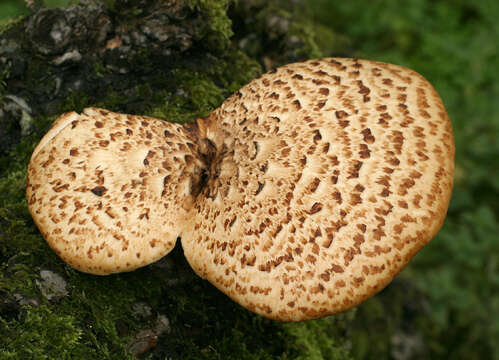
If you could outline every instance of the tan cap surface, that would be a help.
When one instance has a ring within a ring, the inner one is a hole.
[[[422,76],[403,67],[371,61],[339,58],[307,61],[284,66],[250,82],[211,114],[194,125],[178,125],[151,118],[113,113],[102,109],[86,108],[82,114],[66,113],[58,119],[36,148],[28,168],[27,200],[31,214],[49,245],[70,265],[84,272],[103,274],[133,270],[161,258],[173,248],[177,237],[181,236],[184,253],[194,270],[243,306],[269,318],[294,321],[315,318],[346,310],[380,291],[439,230],[444,220],[451,193],[453,171],[454,145],[450,122],[438,94]]]
[[[197,152],[197,147],[182,126],[147,117],[118,114],[101,109],[87,108],[82,114],[66,113],[59,118],[38,145],[33,154],[28,169],[27,199],[30,211],[39,229],[49,244],[59,256],[72,266],[81,271],[96,274],[106,274],[133,270],[157,260],[166,254],[174,247],[185,217],[184,207],[189,205],[191,180],[187,174],[195,173],[199,163],[192,154]]]
[[[439,230],[444,220],[451,193],[453,170],[454,145],[451,125],[441,100],[431,85],[420,75],[403,67],[371,61],[338,58],[307,61],[284,66],[251,82],[227,100],[205,120],[208,127],[207,136],[218,150],[207,185],[198,196],[181,236],[185,255],[195,271],[246,308],[270,318],[282,320],[301,320],[320,317],[348,309],[380,291]]]

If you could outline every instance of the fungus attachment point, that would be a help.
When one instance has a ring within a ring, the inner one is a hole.
[[[247,309],[272,319],[294,321],[317,318],[349,309],[381,290],[439,230],[444,220],[452,189],[454,146],[450,122],[441,100],[431,85],[419,74],[399,66],[366,60],[331,58],[286,65],[255,79],[194,125],[177,125],[150,118],[117,114],[98,109],[87,109],[81,114],[72,113],[61,116],[34,151],[28,170],[27,198],[31,214],[48,243],[66,261],[79,270],[99,274],[133,270],[158,259],[173,248],[176,238],[180,236],[186,258],[195,271]]]

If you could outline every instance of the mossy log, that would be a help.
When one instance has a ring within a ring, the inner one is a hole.
[[[296,60],[327,55],[341,55],[343,51],[321,50],[309,22],[294,15],[299,12],[295,7],[279,8],[278,3],[193,0],[175,1],[137,1],[118,0],[106,2],[84,1],[64,9],[35,8],[30,15],[12,21],[1,29],[0,42],[0,358],[69,359],[179,358],[183,359],[220,358],[226,359],[317,358],[349,358],[347,331],[356,311],[308,323],[283,324],[265,319],[245,310],[195,275],[186,262],[179,247],[161,261],[132,273],[100,277],[80,273],[64,264],[49,248],[36,228],[29,214],[24,197],[26,167],[33,148],[58,114],[73,110],[80,111],[87,106],[97,106],[120,112],[149,115],[178,122],[191,121],[210,112],[232,93],[268,68]],[[335,47],[341,50],[345,40],[338,36]],[[322,31],[331,40],[336,35]]]

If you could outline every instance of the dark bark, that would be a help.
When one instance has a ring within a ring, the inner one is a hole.
[[[177,84],[173,81],[172,70],[187,64],[194,69],[201,69],[209,66],[226,53],[229,43],[230,21],[216,13],[227,5],[222,1],[217,6],[197,4],[191,1],[115,1],[113,8],[108,8],[103,2],[85,1],[65,9],[39,8],[0,35],[0,77],[4,90],[3,105],[0,109],[0,120],[2,130],[0,134],[1,150],[8,148],[12,142],[7,140],[6,131],[17,137],[28,130],[20,125],[20,116],[23,112],[32,117],[57,114],[75,107],[99,103],[111,93],[118,93],[123,100],[118,107],[121,111],[137,113],[152,105],[150,94],[167,90],[174,91]]]

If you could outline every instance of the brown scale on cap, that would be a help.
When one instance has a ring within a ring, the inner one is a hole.
[[[346,310],[380,291],[439,230],[445,217],[452,186],[454,147],[451,125],[441,100],[431,85],[419,74],[399,66],[363,60],[337,58],[307,61],[284,66],[254,80],[228,99],[207,117],[191,125],[170,124],[155,119],[115,114],[90,108],[82,114],[65,114],[55,124],[36,149],[29,167],[27,195],[31,213],[47,241],[64,260],[80,270],[100,274],[131,270],[156,260],[168,252],[180,234],[185,255],[195,271],[249,310],[273,319],[292,321],[316,318]]]
[[[343,59],[324,59],[286,65],[249,83],[210,115],[208,123],[225,136],[209,137],[218,150],[217,168],[195,203],[188,223],[181,235],[185,255],[195,271],[246,308],[270,318],[282,320],[302,320],[320,317],[348,309],[380,291],[437,232],[443,223],[452,188],[454,145],[449,119],[439,97],[431,85],[419,74],[399,66],[363,60]]]
[[[57,254],[76,269],[93,274],[106,274],[133,270],[159,259],[173,249],[180,232],[180,226],[186,213],[185,207],[189,205],[191,181],[190,175],[204,165],[192,154],[197,153],[197,147],[182,126],[151,118],[118,114],[99,109],[88,108],[82,114],[66,113],[57,120],[34,151],[28,170],[27,199],[32,216],[47,241]]]

